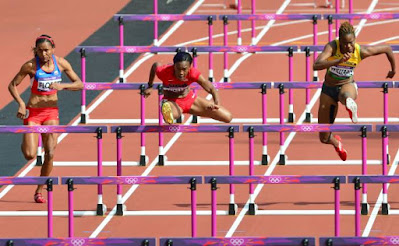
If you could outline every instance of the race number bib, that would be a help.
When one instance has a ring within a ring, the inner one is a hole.
[[[348,78],[353,76],[354,74],[354,69],[353,67],[335,66],[331,66],[329,70],[330,70],[330,72],[337,76],[341,77],[345,77]]]
[[[38,88],[36,88],[40,91],[50,91],[54,89],[50,89],[50,85],[54,83],[59,83],[61,82],[61,78],[57,79],[52,78],[48,79],[42,79],[38,80]]]

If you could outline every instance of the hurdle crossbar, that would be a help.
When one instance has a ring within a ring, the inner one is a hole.
[[[334,183],[334,214],[335,236],[339,236],[340,232],[340,222],[339,218],[340,212],[340,183],[346,183],[346,176],[312,176],[290,175],[282,175],[260,176],[253,175],[251,176],[204,176],[204,182],[211,184],[211,208],[212,212],[211,221],[211,236],[215,238],[217,229],[216,222],[216,210],[217,202],[216,198],[217,184],[247,184],[251,185],[256,184],[325,184]],[[250,215],[255,215],[256,208],[253,195],[250,188],[250,201],[248,211]]]
[[[315,237],[237,237],[215,238],[206,238],[204,237],[200,238],[196,238],[160,238],[160,245],[171,246],[194,246],[217,245],[245,245],[249,246],[254,245],[273,245],[280,246],[284,245],[286,246],[290,245],[305,246],[315,246]]]
[[[117,21],[121,18],[125,21],[177,21],[181,20],[188,21],[193,21],[208,20],[209,16],[210,17],[214,19],[218,19],[216,15],[196,15],[174,14],[159,14],[155,15],[141,14],[115,14],[114,16],[114,20]]]
[[[72,238],[26,238],[4,239],[0,239],[0,244],[10,246],[18,246],[41,245],[58,245],[62,246],[77,245],[110,245],[115,245],[115,246],[119,245],[142,246],[156,246],[156,238],[92,238],[74,237]]]
[[[117,185],[118,195],[116,211],[116,215],[123,215],[124,208],[121,196],[121,185],[129,185],[152,184],[190,184],[191,196],[191,215],[192,237],[196,237],[197,225],[197,202],[196,187],[197,183],[202,184],[203,180],[202,176],[119,176],[115,177],[61,177],[61,184],[68,184],[68,236],[73,238],[74,232],[74,225],[73,221],[74,215],[73,210],[73,196],[74,184],[89,185],[93,184],[112,185]]]
[[[359,237],[320,237],[319,241],[319,245],[332,246],[338,246],[359,245],[365,245],[369,246],[374,245],[374,246],[387,245],[395,245],[399,244],[399,236],[392,236],[370,237],[363,237],[357,236]]]

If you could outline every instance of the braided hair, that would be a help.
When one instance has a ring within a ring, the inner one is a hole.
[[[178,53],[174,56],[173,61],[174,65],[175,64],[179,62],[188,61],[190,65],[192,64],[193,60],[192,56],[187,52],[176,52]]]
[[[346,36],[344,35],[353,34],[355,38],[356,36],[355,31],[353,26],[347,21],[342,23],[339,29],[339,36],[340,38]]]

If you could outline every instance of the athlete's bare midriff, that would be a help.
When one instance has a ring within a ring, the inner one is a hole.
[[[350,77],[346,79],[340,80],[338,80],[330,76],[329,72],[327,72],[325,76],[325,80],[324,82],[326,85],[331,87],[336,86],[340,86],[346,84],[352,83],[354,82],[353,77]]]
[[[164,90],[164,97],[167,98],[182,98],[186,97],[189,93],[190,92],[190,88],[188,86],[185,90],[177,92],[172,91]]]
[[[41,95],[33,94],[33,92],[30,96],[27,106],[27,107],[36,108],[53,108],[58,107],[58,99],[57,94],[47,95]]]

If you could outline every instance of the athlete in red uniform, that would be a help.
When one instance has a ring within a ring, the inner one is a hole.
[[[57,100],[57,91],[65,89],[68,90],[79,90],[83,88],[83,84],[77,75],[73,70],[69,62],[62,58],[54,55],[55,44],[51,37],[47,35],[41,35],[36,39],[34,51],[34,58],[24,63],[19,71],[10,83],[8,87],[9,91],[19,106],[17,117],[23,119],[24,125],[59,125]],[[42,135],[45,157],[41,172],[41,176],[49,176],[53,166],[54,151],[57,143],[57,134],[48,133]],[[23,135],[23,140],[21,148],[24,155],[27,160],[35,159],[38,145],[38,135],[33,133],[28,133]],[[17,87],[28,74],[32,83],[30,99],[27,104],[22,100],[18,91]],[[44,203],[46,202],[41,193],[43,186],[39,185],[35,191],[34,200],[38,203]],[[73,83],[61,84],[61,73],[64,72]]]
[[[228,123],[232,120],[232,116],[230,112],[222,106],[220,105],[218,93],[211,82],[210,82],[203,77],[198,69],[191,67],[192,63],[192,58],[190,54],[186,52],[178,52],[173,59],[174,64],[161,66],[159,63],[154,63],[151,69],[149,77],[148,87],[144,92],[144,96],[147,97],[151,94],[155,75],[163,82],[164,98],[165,99],[162,105],[162,112],[165,122],[172,124],[174,120],[180,117],[182,113],[189,113],[194,115],[208,117],[220,121]],[[211,94],[213,98],[213,102],[197,96],[195,92],[190,87],[190,83],[197,82],[206,91]]]

